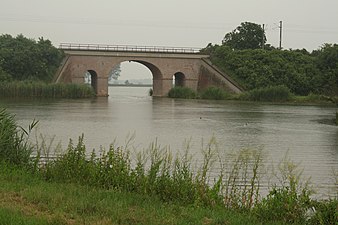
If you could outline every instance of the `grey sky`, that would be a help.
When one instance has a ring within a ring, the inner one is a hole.
[[[233,30],[242,22],[248,21],[260,24],[266,24],[266,31],[268,42],[274,46],[278,46],[279,40],[278,22],[283,20],[283,40],[282,44],[284,48],[305,48],[310,51],[318,48],[325,43],[338,43],[338,0],[236,0],[232,1],[224,0],[211,0],[207,1],[195,0],[99,0],[91,1],[73,0],[0,0],[0,34],[8,33],[14,36],[21,33],[28,37],[33,38],[43,37],[52,41],[55,47],[64,42],[104,44],[165,46],[186,47],[204,47],[209,43],[220,43],[225,34]]]

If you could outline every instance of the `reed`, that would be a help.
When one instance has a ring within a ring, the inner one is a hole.
[[[263,88],[255,89],[245,93],[241,96],[241,99],[245,100],[254,101],[278,102],[284,102],[290,100],[290,99],[292,95],[290,91],[287,87],[283,85],[278,85],[280,86],[274,86]]]
[[[200,93],[200,97],[203,99],[218,100],[225,100],[230,98],[230,94],[226,91],[220,88],[214,87],[210,87]]]
[[[0,83],[0,97],[19,97],[42,98],[86,98],[95,96],[93,89],[87,85],[83,84],[64,84],[60,83],[56,84],[49,84],[41,82],[16,82]]]
[[[29,141],[29,135],[32,130],[38,122],[34,120],[29,126],[27,130],[17,125],[14,116],[10,114],[4,109],[0,109],[0,162],[2,161],[6,162],[20,166],[28,166],[31,162],[31,154],[33,150],[33,145]]]
[[[180,98],[189,99],[193,99],[197,97],[197,93],[192,90],[192,89],[185,87],[175,87],[171,89],[168,94],[168,97],[173,98]]]

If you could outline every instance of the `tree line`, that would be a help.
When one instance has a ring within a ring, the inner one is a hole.
[[[15,37],[5,34],[0,36],[0,82],[19,81],[28,80],[50,82],[52,79],[64,56],[62,51],[59,50],[52,45],[51,41],[40,38],[36,41],[25,37],[21,34]]]
[[[211,62],[228,74],[248,91],[256,89],[283,85],[290,89],[291,92],[297,95],[320,94],[334,96],[338,95],[338,44],[325,44],[317,50],[309,52],[305,49],[299,50],[286,50],[278,49],[266,43],[267,41],[264,30],[260,25],[249,22],[244,22],[231,32],[227,33],[223,39],[221,45],[216,45],[210,44],[201,51],[210,55]],[[24,37],[22,34],[15,37],[5,34],[0,36],[0,82],[19,81],[26,80],[50,82],[52,79],[64,56],[62,51],[54,47],[50,41],[40,37],[37,41]]]
[[[210,55],[211,61],[222,70],[228,74],[247,90],[250,90],[274,86],[284,85],[290,89],[295,95],[321,94],[333,96],[338,96],[338,44],[325,44],[317,50],[309,52],[305,49],[290,50],[277,49],[269,44],[265,44],[267,40],[263,29],[260,25],[248,22],[244,22],[233,31],[225,35],[221,45],[216,45],[210,44],[201,51]]]

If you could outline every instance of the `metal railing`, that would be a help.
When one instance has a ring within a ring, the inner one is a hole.
[[[61,43],[59,47],[60,49],[65,50],[77,50],[98,51],[104,51],[125,52],[134,52],[167,53],[184,53],[195,54],[199,53],[201,49],[200,48],[182,47],[175,47],[153,46],[146,46],[124,45],[113,45],[91,44],[87,44],[65,43]]]

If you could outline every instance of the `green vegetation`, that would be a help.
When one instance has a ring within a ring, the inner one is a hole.
[[[222,41],[222,44],[231,47],[231,48],[236,50],[253,49],[261,49],[265,44],[267,40],[263,28],[259,25],[254,23],[248,22],[243,22],[243,23],[230,33],[227,33]]]
[[[292,95],[290,91],[286,86],[282,85],[279,86],[271,87],[255,89],[252,90],[243,94],[240,98],[244,100],[256,101],[275,102],[285,102],[290,100]]]
[[[37,41],[26,38],[21,34],[14,38],[9,35],[0,35],[0,97],[30,97],[63,98],[84,98],[94,96],[94,92],[90,86],[70,84],[52,84],[50,83],[64,56],[63,52],[54,47],[49,40],[45,40],[41,38]]]
[[[288,87],[293,94],[304,96],[311,94],[334,96],[338,95],[338,44],[324,44],[321,48],[310,53],[304,49],[302,50],[278,50],[269,45],[259,45],[259,39],[250,42],[256,44],[253,46],[249,45],[249,40],[255,40],[255,38],[260,37],[261,43],[265,42],[264,36],[262,36],[262,29],[257,25],[250,23],[242,23],[236,30],[225,35],[222,45],[214,45],[210,44],[201,52],[210,54],[212,63],[229,75],[247,91],[281,85]]]
[[[36,80],[48,82],[52,79],[63,58],[63,53],[52,45],[50,41],[41,38],[37,41],[27,38],[22,35],[19,35],[14,38],[10,35],[0,35],[0,81],[21,80]]]
[[[238,26],[234,31],[227,33],[222,41],[222,45],[214,45],[210,43],[207,47],[201,50],[202,53],[209,54],[213,64],[230,76],[246,90],[242,95],[232,95],[218,88],[213,87],[195,94],[195,98],[222,100],[228,99],[239,100],[279,102],[312,103],[337,103],[338,95],[338,44],[324,44],[321,48],[310,53],[304,49],[302,50],[279,50],[266,43],[266,37],[261,26],[247,21]],[[178,96],[182,98],[192,90],[186,90]],[[177,97],[177,95],[169,95],[169,97]]]
[[[155,196],[149,196],[120,190],[108,189],[103,189],[94,187],[62,182],[49,182],[38,176],[18,168],[0,163],[0,224],[52,224],[56,225],[69,224],[140,224],[148,225],[169,224],[201,224],[263,224],[251,214],[243,213],[216,207],[212,208],[204,207],[196,207],[193,205],[184,205],[177,203],[165,203]],[[271,222],[265,224],[279,224]]]
[[[185,87],[174,87],[169,91],[168,96],[171,98],[178,98],[193,99],[197,97],[196,91],[195,93],[192,89]]]
[[[0,109],[0,162],[2,161],[7,162],[11,164],[23,166],[28,166],[31,161],[30,157],[33,150],[33,146],[29,143],[28,138],[30,132],[38,122],[34,121],[30,125],[28,131],[17,125],[13,115],[11,115],[4,109]]]
[[[107,150],[102,149],[98,157],[94,150],[88,157],[82,135],[75,146],[71,140],[66,151],[54,159],[43,153],[51,151],[45,144],[30,145],[28,141],[29,132],[23,130],[17,126],[12,115],[8,114],[5,110],[1,110],[0,127],[0,221],[12,221],[45,224],[186,224],[283,224],[287,223],[300,224],[334,224],[337,219],[338,200],[316,201],[311,199],[311,190],[307,184],[301,180],[301,171],[292,161],[287,158],[280,163],[279,170],[275,175],[281,183],[273,185],[267,198],[260,196],[260,185],[262,177],[266,172],[263,151],[246,149],[223,156],[218,153],[216,140],[212,139],[202,148],[203,160],[195,166],[193,156],[186,150],[175,155],[166,148],[161,148],[156,142],[151,144],[147,150],[136,152],[130,150],[129,141],[123,146],[112,146]],[[26,156],[33,151],[33,146],[35,151],[34,157]],[[215,173],[211,168],[219,168],[219,174]],[[36,126],[34,120],[29,130]]]
[[[91,97],[95,96],[93,89],[89,86],[85,84],[69,84],[57,83],[31,82],[19,81],[15,82],[0,83],[0,97],[28,97],[32,98],[36,97],[41,98],[41,97],[48,98],[84,98]]]
[[[230,98],[230,94],[224,90],[220,88],[214,87],[210,87],[200,93],[200,98],[202,99],[206,99],[223,100],[228,99]]]
[[[277,86],[270,86],[270,87],[254,89],[250,91],[244,92],[241,94],[234,94],[230,93],[223,89],[216,87],[210,87],[200,92],[196,93],[191,89],[178,87],[174,88],[176,93],[181,93],[175,96],[171,95],[168,97],[177,98],[186,98],[183,96],[189,96],[188,98],[215,100],[236,100],[251,101],[272,102],[276,102],[280,103],[283,102],[299,104],[337,104],[338,100],[338,97],[321,95],[312,94],[312,93],[307,96],[295,96],[287,87],[283,85]],[[179,89],[179,91],[176,90]]]

